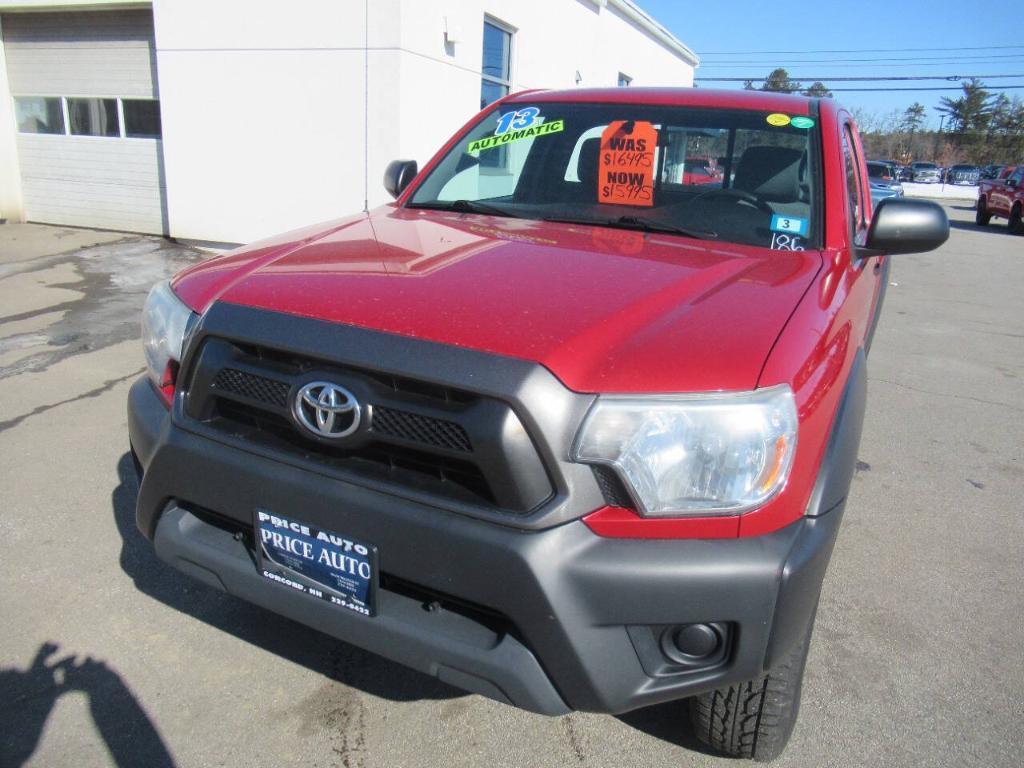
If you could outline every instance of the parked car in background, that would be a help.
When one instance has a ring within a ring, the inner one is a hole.
[[[966,184],[970,185],[977,184],[978,180],[981,176],[981,169],[977,166],[964,163],[959,163],[945,169],[942,175],[943,182],[950,184]]]
[[[902,165],[898,167],[898,177],[901,182],[908,181],[912,181],[912,169],[910,165]]]
[[[871,198],[872,210],[876,209],[879,203],[883,200],[891,198],[899,198],[904,196],[904,191],[902,185],[893,186],[883,182],[877,182],[873,179],[870,179],[869,189]]]
[[[1024,223],[1022,223],[1022,209],[1024,209],[1024,166],[1009,167],[1005,169],[1001,178],[996,180],[983,180],[979,182],[979,193],[976,205],[976,223],[980,226],[986,226],[993,216],[1006,218],[1009,231],[1014,234],[1024,234]]]
[[[680,177],[671,181],[688,185],[705,184],[721,182],[723,174],[715,159],[704,156],[691,156],[686,158],[685,164],[680,167]]]
[[[941,180],[941,169],[936,163],[921,161],[912,163],[911,168],[911,181],[918,183],[939,183]]]
[[[997,164],[990,164],[981,169],[980,175],[980,179],[995,179],[999,177],[1003,169],[1008,166]]]
[[[901,195],[903,191],[895,166],[887,161],[868,161],[866,164],[870,183],[872,187],[877,186],[894,190],[898,190]]]
[[[956,185],[974,185],[978,184],[980,177],[980,170],[977,166],[968,164],[957,164],[948,169],[944,182]]]

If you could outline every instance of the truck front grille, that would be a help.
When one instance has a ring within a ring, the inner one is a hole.
[[[188,381],[185,413],[199,425],[243,446],[355,481],[520,515],[526,514],[551,497],[553,489],[533,445],[512,409],[505,403],[484,396],[395,375],[296,356],[280,351],[207,337],[184,378]],[[302,385],[315,380],[331,381],[351,391],[362,405],[363,425],[350,437],[335,441],[317,438],[298,425],[292,411],[293,401]]]
[[[218,373],[213,383],[213,388],[222,392],[239,396],[281,408],[287,407],[290,385],[286,382],[272,379],[231,368],[223,368]]]
[[[472,449],[468,435],[463,427],[453,422],[382,406],[373,409],[371,420],[371,431],[429,445],[469,453]]]
[[[382,406],[373,409],[370,418],[371,430],[381,434],[426,445],[470,453],[472,447],[466,430],[454,422]],[[222,368],[214,379],[213,388],[219,392],[283,409],[288,408],[291,385],[286,382],[231,368]]]

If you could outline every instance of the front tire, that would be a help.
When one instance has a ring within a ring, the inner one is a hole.
[[[775,667],[762,677],[742,683],[728,686],[694,697],[690,702],[691,717],[697,738],[715,750],[731,757],[751,759],[760,762],[770,762],[782,754],[789,740],[798,716],[803,678],[813,625],[813,619],[803,640]]]
[[[1008,229],[1011,234],[1018,235],[1024,233],[1024,223],[1022,223],[1022,213],[1021,204],[1018,203],[1013,206],[1008,219]]]
[[[980,196],[976,205],[976,224],[980,226],[984,226],[988,225],[991,219],[991,215],[987,210],[986,198]]]

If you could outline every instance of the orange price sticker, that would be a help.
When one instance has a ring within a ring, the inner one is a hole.
[[[602,133],[598,166],[598,203],[651,207],[654,203],[654,157],[658,138],[657,131],[651,123],[640,121],[612,121]]]

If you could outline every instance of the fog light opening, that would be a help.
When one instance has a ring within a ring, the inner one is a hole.
[[[660,646],[664,656],[673,663],[691,668],[709,666],[721,660],[725,649],[725,628],[718,624],[696,623],[669,627],[662,633]]]

